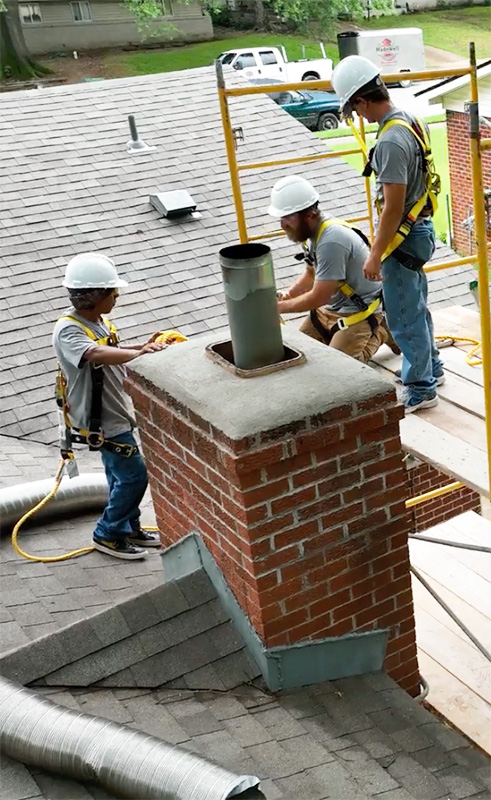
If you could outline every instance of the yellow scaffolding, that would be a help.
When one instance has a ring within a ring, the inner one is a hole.
[[[486,240],[486,224],[481,157],[482,151],[491,149],[491,139],[480,138],[477,69],[474,43],[469,46],[469,67],[427,70],[411,73],[411,81],[440,79],[450,77],[470,76],[471,100],[469,105],[470,137],[476,253],[466,257],[447,260],[435,265],[425,267],[426,273],[478,262],[478,277],[485,406],[485,418],[489,480],[489,495],[491,499],[491,336],[488,255],[489,245]],[[227,156],[240,241],[244,243],[283,235],[282,231],[266,234],[249,236],[241,192],[240,173],[252,169],[263,169],[297,163],[306,163],[351,154],[361,153],[365,162],[367,149],[364,124],[361,118],[358,132],[353,128],[359,147],[340,151],[261,162],[238,164],[236,152],[236,144],[229,111],[228,98],[275,92],[278,88],[277,84],[226,88],[221,63],[216,61],[218,94]],[[465,484],[457,481],[448,485],[408,500],[406,506],[411,507],[459,488]],[[374,231],[370,182],[365,178],[365,190],[367,201],[367,215],[348,218],[349,223],[368,220],[371,239]],[[333,89],[330,81],[309,81],[309,89]],[[305,83],[282,83],[282,90],[305,90]],[[384,75],[384,80],[388,83],[400,81],[400,73]]]

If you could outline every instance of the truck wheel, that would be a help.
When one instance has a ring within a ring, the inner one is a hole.
[[[321,131],[337,129],[339,125],[339,121],[334,113],[324,113],[319,117],[317,130]]]
[[[399,86],[402,88],[407,88],[412,85],[412,81],[409,77],[408,79],[402,80],[399,81]],[[406,71],[409,72],[409,70]]]
[[[307,73],[302,77],[302,81],[304,81],[319,80],[320,78],[319,74],[315,73]]]

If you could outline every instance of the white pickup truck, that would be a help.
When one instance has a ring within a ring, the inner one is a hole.
[[[290,83],[313,80],[330,80],[332,72],[332,60],[326,57],[323,45],[319,43],[323,57],[318,59],[304,59],[297,61],[289,61],[284,47],[264,47],[239,49],[222,52],[217,59],[225,66],[229,66],[237,70],[243,70],[245,78],[270,78]]]

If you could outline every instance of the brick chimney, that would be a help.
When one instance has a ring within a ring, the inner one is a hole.
[[[418,693],[419,680],[407,537],[410,523],[404,504],[407,493],[398,422],[402,414],[392,389],[373,369],[289,329],[285,341],[306,354],[306,364],[287,370],[245,380],[229,373],[205,356],[205,346],[217,337],[203,337],[133,362],[127,387],[134,401],[163,548],[176,547],[193,533],[227,590],[227,596],[243,618],[241,632],[248,629],[260,644],[263,674],[273,689],[383,669],[413,696]]]

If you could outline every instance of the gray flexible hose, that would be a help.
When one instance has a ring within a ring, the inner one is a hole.
[[[0,748],[4,754],[23,763],[66,775],[79,780],[97,781],[111,794],[136,800],[225,800],[258,785],[260,780],[254,776],[238,776],[183,749],[173,747],[154,737],[121,725],[62,707],[28,689],[0,677]]]
[[[35,515],[36,522],[74,513],[84,513],[103,509],[107,503],[108,489],[105,473],[84,473],[73,478],[64,477],[61,482],[56,495],[41,509]],[[55,477],[44,480],[21,484],[0,489],[0,526],[2,530],[11,529],[21,516],[46,496],[53,487]]]

